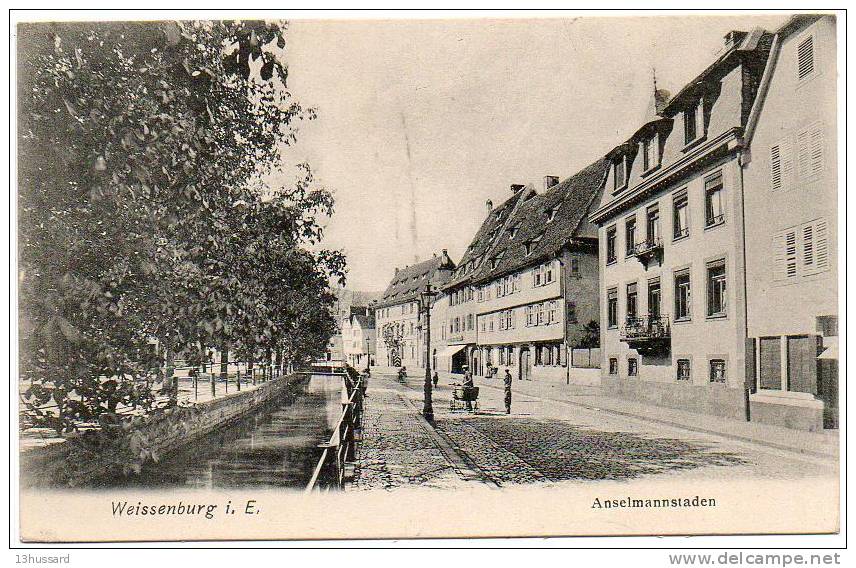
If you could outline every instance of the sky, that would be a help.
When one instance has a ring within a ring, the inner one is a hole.
[[[510,196],[512,183],[533,183],[540,192],[546,175],[569,177],[625,140],[641,123],[653,90],[653,70],[659,87],[675,93],[713,61],[727,32],[760,26],[775,31],[788,15],[606,17],[509,19],[290,21],[286,50],[290,91],[303,105],[317,108],[318,119],[301,124],[297,143],[286,151],[286,163],[309,162],[319,183],[334,192],[336,213],[325,222],[323,247],[343,250],[348,258],[348,289],[384,290],[396,268],[424,260],[446,248],[454,261],[459,260],[486,215],[486,199],[498,205]]]

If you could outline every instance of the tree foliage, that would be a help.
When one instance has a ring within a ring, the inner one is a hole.
[[[315,186],[308,164],[291,187],[271,187],[263,181],[282,168],[282,148],[295,142],[298,122],[315,117],[289,94],[284,62],[285,23],[226,21],[198,22],[19,25],[18,79],[20,375],[27,388],[22,394],[35,422],[62,430],[125,405],[151,407],[156,386],[163,377],[165,351],[192,362],[200,360],[202,349],[227,345],[248,357],[280,350],[293,358],[315,353],[324,346],[335,325],[329,311],[332,299],[327,283],[331,277],[344,278],[344,257],[336,251],[307,252],[322,237],[318,217],[333,214],[332,195]],[[46,404],[60,409],[43,413]]]

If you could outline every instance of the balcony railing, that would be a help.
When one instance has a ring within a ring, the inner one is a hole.
[[[668,316],[650,314],[646,316],[628,318],[621,330],[620,337],[621,341],[626,342],[631,349],[635,349],[644,355],[666,354],[669,350],[671,335],[670,324]]]
[[[633,254],[638,260],[647,266],[648,262],[656,257],[660,263],[662,261],[663,247],[662,239],[659,237],[652,237],[634,245]]]

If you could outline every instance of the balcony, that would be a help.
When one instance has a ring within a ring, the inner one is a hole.
[[[663,256],[663,244],[661,238],[655,237],[636,244],[633,249],[633,256],[639,260],[647,268],[650,261],[656,258],[659,264],[662,264]]]
[[[668,316],[647,315],[649,316],[628,318],[620,333],[620,340],[627,343],[628,347],[637,351],[644,356],[663,356],[668,354],[670,350],[671,334]]]

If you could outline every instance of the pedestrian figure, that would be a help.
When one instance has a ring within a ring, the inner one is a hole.
[[[469,372],[468,367],[464,366],[464,376],[463,385],[462,385],[465,389],[474,387],[474,384],[472,374]],[[473,411],[472,401],[466,400],[466,406],[468,411]]]
[[[505,401],[506,413],[510,414],[511,410],[512,394],[512,376],[509,370],[506,368],[504,377],[505,397]]]
[[[432,378],[433,382],[433,386],[436,388],[438,384],[439,380],[438,373],[435,371]]]

